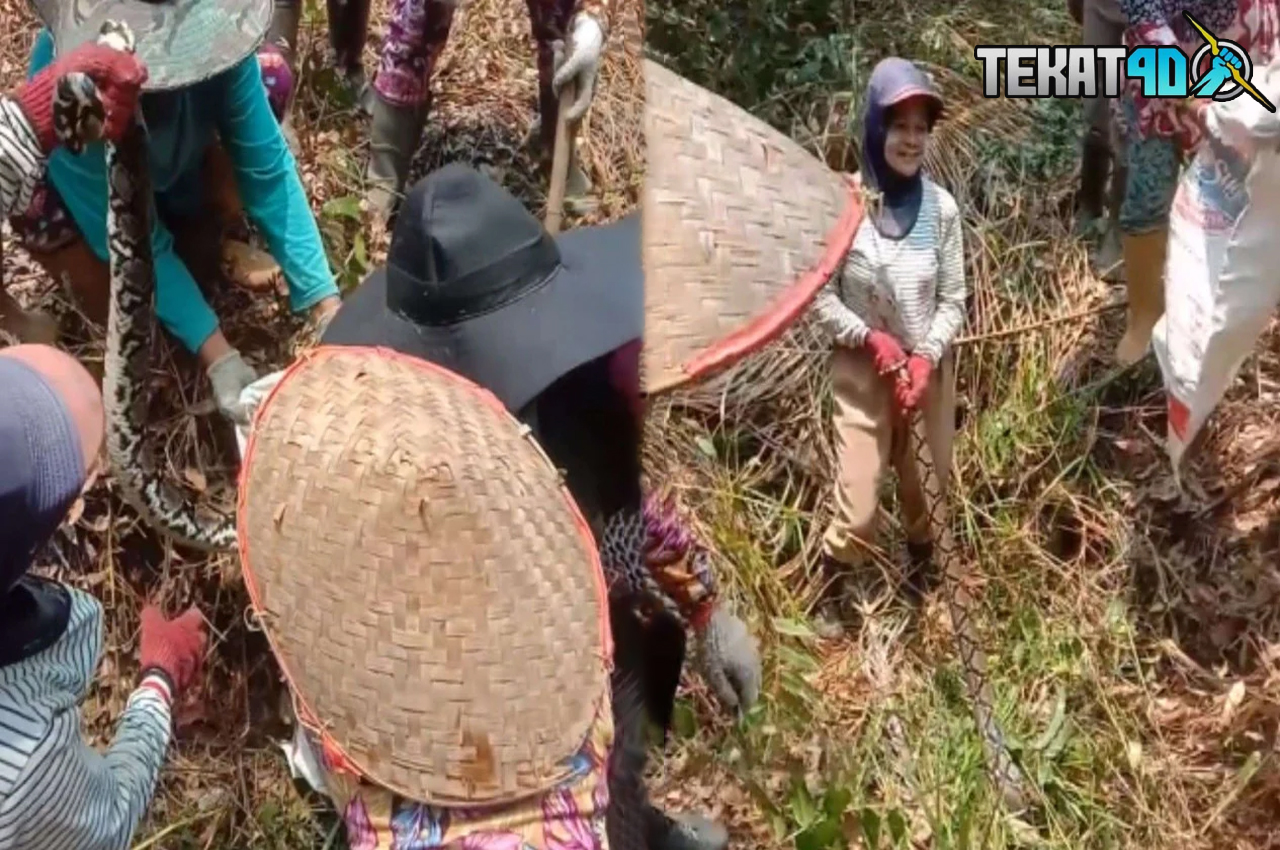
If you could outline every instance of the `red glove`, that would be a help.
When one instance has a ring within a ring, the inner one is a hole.
[[[167,620],[157,606],[149,605],[141,613],[140,663],[144,674],[152,670],[158,670],[166,676],[173,687],[175,698],[191,685],[199,671],[207,641],[203,616],[194,606],[176,619]]]
[[[147,78],[147,69],[134,55],[95,43],[89,43],[81,46],[41,71],[17,90],[15,96],[32,125],[43,149],[48,154],[60,143],[54,133],[52,107],[58,81],[68,73],[79,72],[87,74],[95,84],[104,107],[106,117],[104,131],[105,138],[115,141],[122,136],[135,112],[141,88]]]
[[[884,376],[896,371],[905,364],[907,357],[901,345],[894,337],[887,333],[879,330],[872,330],[865,339],[864,346],[872,355],[875,367],[880,375]]]
[[[906,411],[914,410],[920,402],[927,387],[933,368],[929,360],[921,356],[912,355],[907,362],[905,375],[900,378],[895,387],[895,397],[901,410]]]

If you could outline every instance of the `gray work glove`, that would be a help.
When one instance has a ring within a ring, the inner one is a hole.
[[[258,379],[257,373],[243,359],[238,351],[232,350],[210,366],[207,371],[218,410],[235,424],[243,426],[248,425],[248,414],[245,406],[241,399],[242,391]]]
[[[584,115],[594,97],[596,82],[601,62],[605,36],[602,25],[588,13],[578,13],[573,20],[568,50],[561,43],[556,46],[554,64],[555,70],[552,86],[557,95],[565,84],[571,80],[575,82],[574,101],[564,116],[567,122],[576,122]]]
[[[650,807],[649,850],[724,850],[728,847],[729,837],[725,828],[720,824],[702,815],[695,813],[681,813],[671,816]]]
[[[742,713],[749,709],[758,699],[762,674],[758,646],[743,621],[722,605],[717,605],[705,628],[697,634],[698,662],[703,676],[722,703],[731,711]]]

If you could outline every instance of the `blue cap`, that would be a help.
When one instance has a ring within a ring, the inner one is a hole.
[[[86,472],[78,432],[69,410],[43,376],[24,362],[0,356],[0,518],[0,593],[7,594],[29,569],[37,551],[49,541],[83,487]]]

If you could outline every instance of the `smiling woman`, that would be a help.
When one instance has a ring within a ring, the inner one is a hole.
[[[843,273],[832,280],[817,301],[818,314],[837,342],[832,357],[836,431],[839,435],[836,514],[823,542],[826,565],[837,589],[862,557],[863,546],[874,540],[879,483],[890,463],[899,471],[909,550],[916,568],[929,558],[927,516],[919,479],[901,433],[908,419],[898,411],[922,410],[941,485],[945,490],[954,428],[954,389],[949,347],[964,321],[966,289],[959,211],[953,197],[921,173],[928,137],[943,111],[943,101],[916,65],[899,57],[880,61],[872,74],[864,123],[862,187],[873,197],[847,256]],[[839,633],[842,602],[837,591],[825,604],[823,632]]]

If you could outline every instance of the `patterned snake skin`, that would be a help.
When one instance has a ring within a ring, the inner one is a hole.
[[[135,120],[119,144],[105,143],[108,180],[107,230],[110,277],[110,301],[103,387],[108,455],[123,496],[150,526],[185,545],[202,550],[228,550],[236,547],[236,530],[233,516],[210,518],[198,513],[195,505],[173,492],[155,463],[145,439],[150,351],[153,333],[155,277],[151,241],[152,194],[146,161],[147,147],[146,132],[140,120]],[[71,73],[59,80],[53,106],[54,129],[61,143],[74,154],[100,139],[105,113],[92,80],[83,73]],[[103,26],[98,43],[133,53],[134,37],[126,25],[108,20]]]
[[[930,532],[934,543],[934,554],[939,566],[953,628],[956,647],[963,667],[967,691],[984,748],[989,772],[1007,807],[1014,812],[1025,810],[1027,803],[1024,776],[1014,760],[993,712],[994,699],[987,672],[987,661],[975,631],[973,615],[975,601],[969,586],[972,577],[965,569],[956,550],[950,527],[945,494],[942,490],[926,435],[923,416],[913,415],[909,434],[914,458],[922,481],[928,511]]]

